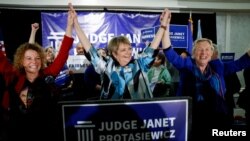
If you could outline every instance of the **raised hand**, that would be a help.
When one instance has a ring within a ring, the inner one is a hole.
[[[170,24],[171,18],[171,12],[166,8],[162,13],[160,17],[160,21],[162,26],[166,26]]]
[[[31,24],[31,33],[29,39],[29,43],[35,43],[35,39],[36,33],[39,28],[39,23],[35,23]]]
[[[37,31],[39,28],[39,23],[35,23],[31,24],[31,26],[32,30]]]

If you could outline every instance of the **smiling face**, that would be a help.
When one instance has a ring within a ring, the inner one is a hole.
[[[120,37],[116,37],[112,39],[111,39],[108,45],[108,49],[109,51],[116,60],[121,66],[123,66],[127,65],[130,61],[132,57],[132,48],[129,40],[124,36],[118,36]]]
[[[26,73],[38,74],[40,69],[41,69],[41,65],[42,63],[40,55],[34,50],[29,49],[25,51],[23,61],[23,66]]]
[[[42,48],[39,44],[35,43],[36,44],[23,43],[25,44],[21,44],[17,49],[14,55],[14,60],[13,64],[16,69],[20,72],[22,73],[33,72],[38,70],[46,68],[45,67],[45,55],[44,48]],[[32,65],[28,62],[32,62],[33,61],[37,63],[32,63],[35,65]]]
[[[120,44],[117,51],[116,52],[112,52],[112,54],[119,63],[121,66],[126,66],[130,61],[132,57],[132,47],[130,45],[126,44],[122,44],[124,43]]]
[[[213,54],[213,47],[211,42],[209,41],[211,40],[202,40],[200,41],[195,43],[195,48],[193,52],[193,56],[195,60],[197,65],[200,67],[206,67],[209,61],[210,61]]]

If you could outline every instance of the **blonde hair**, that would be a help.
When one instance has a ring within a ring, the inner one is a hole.
[[[53,51],[51,52],[52,54],[51,53],[52,57],[52,60],[56,59],[55,58],[55,53],[56,55],[55,50],[52,46],[47,46],[49,47],[46,47],[44,51],[46,56],[47,54],[47,53],[49,50],[50,49]],[[47,63],[47,60],[46,61]]]
[[[211,50],[214,51],[214,48],[212,40],[211,40],[207,38],[202,38],[195,40],[192,50],[192,53],[193,55],[197,47],[197,43],[198,44],[201,42],[208,42],[211,47]]]
[[[123,36],[117,36],[119,37],[115,37],[110,40],[108,46],[108,51],[110,54],[115,53],[117,53],[117,51],[119,47],[120,44],[124,44],[131,45],[131,44],[127,37]]]
[[[53,55],[55,52],[54,48],[51,46],[49,46],[44,49],[45,51],[45,53],[47,53],[49,49],[53,49],[52,50]]]
[[[32,44],[28,43],[24,43],[20,45],[16,51],[14,55],[14,67],[21,72],[24,72],[23,61],[25,52],[28,50],[33,50],[37,52],[41,59],[41,69],[44,69],[45,67],[45,54],[43,48],[37,43]]]

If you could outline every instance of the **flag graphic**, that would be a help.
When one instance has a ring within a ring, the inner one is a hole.
[[[197,38],[195,39],[199,39],[202,38],[201,24],[200,18],[198,21],[198,27],[197,34]]]
[[[192,17],[190,12],[190,16],[188,22],[188,46],[187,51],[191,54],[192,54],[193,42],[193,22]]]

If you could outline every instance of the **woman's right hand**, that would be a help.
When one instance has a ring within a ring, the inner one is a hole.
[[[39,28],[39,23],[33,23],[32,25],[31,23],[31,27],[32,31],[37,31]]]
[[[171,17],[171,13],[167,8],[165,9],[164,10],[161,15],[160,17],[160,21],[162,26],[168,26],[170,23]]]

